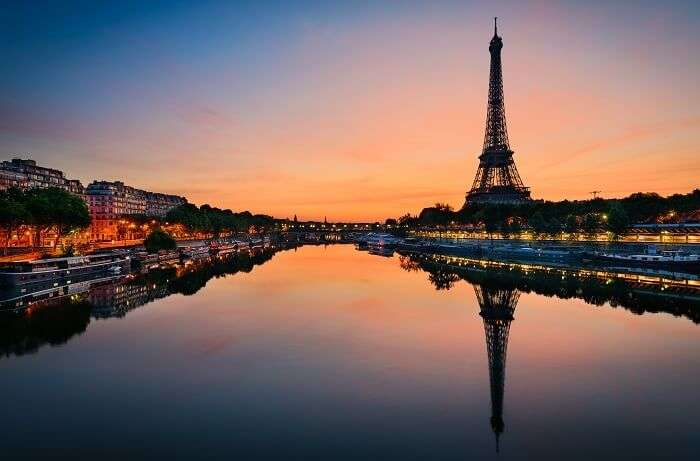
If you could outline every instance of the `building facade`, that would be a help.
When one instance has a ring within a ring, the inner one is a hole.
[[[0,165],[0,190],[4,190],[12,187],[17,187],[21,189],[57,187],[81,196],[84,192],[84,187],[80,181],[66,178],[63,172],[59,170],[40,166],[38,166],[34,160],[16,158],[9,161],[3,161]]]
[[[127,185],[120,181],[92,181],[85,190],[85,195],[92,220],[92,239],[98,241],[124,240],[134,238],[138,238],[135,233],[136,226],[132,223],[128,223],[128,217],[136,215],[154,217],[164,217],[169,210],[187,202],[184,197],[141,190]]]
[[[66,178],[62,171],[37,165],[36,161],[28,159],[15,158],[0,162],[0,191],[15,187],[23,190],[54,187],[62,189],[79,196],[86,202],[91,217],[90,240],[97,241],[130,240],[143,238],[148,226],[139,226],[129,218],[137,215],[162,218],[172,209],[187,202],[185,197],[142,190],[126,185],[120,181],[93,181],[86,189],[79,180]],[[31,236],[26,238],[29,242],[25,246],[31,244]],[[18,246],[23,246],[18,239]]]
[[[6,190],[13,187],[19,188],[23,190],[29,188],[29,182],[28,177],[24,174],[13,171],[2,169],[0,169],[0,190]]]
[[[150,216],[165,217],[168,211],[180,205],[187,203],[187,198],[174,195],[152,192],[145,192],[146,210],[146,215]]]
[[[120,181],[111,182],[105,181],[93,181],[86,189],[86,198],[92,219],[103,220],[113,220],[124,216],[133,215],[146,215],[146,201],[145,194],[140,190],[126,185]]]

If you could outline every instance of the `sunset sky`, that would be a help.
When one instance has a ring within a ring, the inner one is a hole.
[[[414,212],[441,200],[459,208],[474,177],[483,140],[489,67],[488,43],[493,33],[493,16],[498,16],[503,48],[504,87],[509,136],[521,176],[537,199],[588,198],[591,190],[602,190],[604,197],[623,196],[636,191],[687,192],[700,186],[700,4],[696,2],[488,2],[210,2],[201,0],[188,2],[16,2],[0,9],[0,161],[18,156],[60,169],[87,184],[93,179],[120,180],[135,187],[183,195],[195,203],[270,214],[282,218],[372,221]]]

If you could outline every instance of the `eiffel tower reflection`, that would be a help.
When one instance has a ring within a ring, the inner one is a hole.
[[[514,288],[495,287],[486,285],[474,285],[475,290],[480,309],[480,315],[483,319],[486,338],[489,370],[492,414],[490,420],[491,426],[496,438],[496,451],[499,452],[499,439],[504,430],[503,411],[506,359],[509,331],[513,316],[520,294],[518,290]]]

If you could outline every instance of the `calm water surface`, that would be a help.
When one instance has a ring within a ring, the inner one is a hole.
[[[602,301],[598,307],[578,298],[564,299],[538,294],[524,286],[499,282],[498,276],[473,284],[399,259],[368,255],[349,246],[307,247],[277,253],[271,259],[226,276],[181,281],[174,295],[159,291],[162,279],[141,287],[151,291],[117,309],[111,305],[119,292],[92,293],[90,300],[71,307],[51,306],[3,324],[0,390],[4,399],[0,436],[4,459],[39,458],[88,458],[399,459],[700,459],[700,326],[687,316],[646,312],[643,316]]]

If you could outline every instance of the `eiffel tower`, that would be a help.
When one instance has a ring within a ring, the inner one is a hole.
[[[483,319],[486,339],[489,369],[491,400],[491,413],[490,424],[496,438],[496,451],[499,452],[499,439],[504,430],[503,411],[506,358],[509,330],[513,316],[520,294],[518,290],[511,288],[496,288],[484,285],[475,285],[474,287],[480,308],[480,315]]]
[[[494,18],[494,35],[490,42],[489,49],[491,57],[487,115],[485,136],[482,154],[478,157],[480,161],[472,187],[466,194],[465,207],[471,203],[516,204],[531,201],[529,188],[525,187],[519,175],[513,159],[514,152],[510,149],[506,125],[501,60],[502,38],[497,35],[497,18]]]

